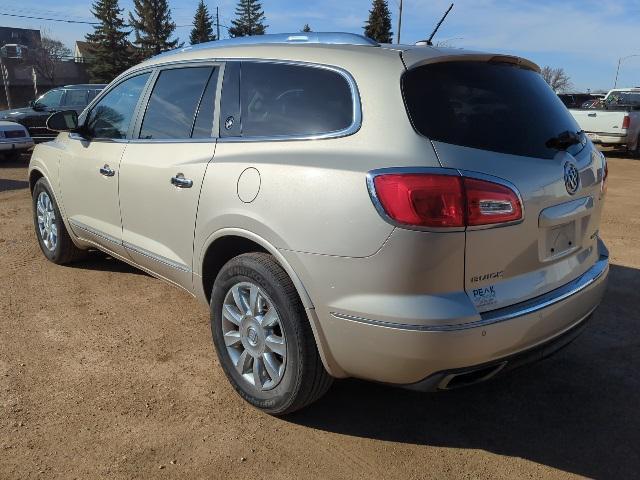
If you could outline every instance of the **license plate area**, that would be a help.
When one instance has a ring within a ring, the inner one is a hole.
[[[578,242],[577,227],[576,221],[571,221],[566,223],[546,228],[542,238],[540,251],[541,261],[547,261],[558,258],[569,254],[575,251],[579,248]]]

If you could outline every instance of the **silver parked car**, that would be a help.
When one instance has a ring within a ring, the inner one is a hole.
[[[600,216],[606,189],[607,164],[530,61],[517,57],[420,46],[382,45],[356,35],[315,33],[238,39],[198,45],[159,55],[127,71],[108,86],[78,118],[73,111],[52,114],[48,127],[62,132],[54,142],[36,146],[29,170],[36,233],[44,255],[56,264],[74,261],[88,248],[97,248],[186,290],[210,307],[213,338],[222,368],[239,394],[251,404],[272,414],[284,414],[306,406],[327,391],[333,378],[355,377],[422,390],[449,389],[481,381],[558,349],[575,337],[601,301],[608,271],[608,252],[599,237]]]

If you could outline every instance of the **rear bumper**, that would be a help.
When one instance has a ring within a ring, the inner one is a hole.
[[[476,371],[488,366],[504,364],[500,368],[507,367],[510,358],[552,342],[577,329],[593,312],[599,304],[605,291],[609,267],[607,249],[602,244],[602,252],[598,261],[584,274],[570,283],[547,294],[513,306],[483,313],[480,318],[471,322],[446,325],[406,325],[355,317],[334,312],[326,323],[325,333],[334,356],[347,375],[393,384],[418,384],[413,387],[423,390],[445,388],[450,381],[445,378],[456,372]],[[490,369],[478,373],[476,380],[481,380],[498,372]]]
[[[0,140],[0,152],[4,152],[16,150],[25,150],[30,148],[34,146],[34,141],[30,138],[17,138],[15,139],[4,139]]]
[[[587,132],[587,135],[593,143],[602,144],[620,145],[624,145],[628,143],[628,133],[615,134],[600,132]]]
[[[542,360],[554,354],[575,340],[584,330],[591,317],[591,314],[565,332],[537,346],[494,361],[479,365],[438,372],[417,383],[403,386],[408,389],[425,392],[454,389],[482,382],[502,375],[522,366]]]

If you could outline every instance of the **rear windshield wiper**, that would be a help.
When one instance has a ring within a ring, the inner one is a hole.
[[[565,131],[552,138],[548,139],[545,144],[547,148],[559,150],[565,150],[571,146],[582,142],[582,136],[584,133],[583,129],[577,132]]]

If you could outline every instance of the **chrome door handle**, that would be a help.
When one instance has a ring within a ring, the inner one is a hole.
[[[597,114],[595,113],[589,113],[588,116],[591,117],[597,117]]]
[[[193,185],[193,181],[190,179],[185,178],[183,174],[179,173],[172,177],[171,178],[170,183],[176,187],[179,188],[191,188]]]
[[[105,164],[104,166],[99,169],[100,174],[106,177],[112,177],[116,174],[115,170],[112,169],[108,166],[110,165]]]

